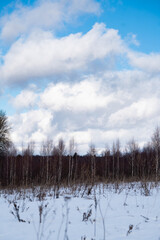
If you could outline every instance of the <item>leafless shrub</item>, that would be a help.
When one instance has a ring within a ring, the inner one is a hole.
[[[20,215],[20,207],[17,203],[17,202],[14,201],[12,202],[13,206],[13,211],[12,209],[11,214],[20,222],[27,222],[21,218]]]
[[[50,206],[49,208],[49,202],[47,202],[44,200],[42,200],[38,205],[39,220],[38,227],[36,227],[36,225],[34,221],[33,220],[33,224],[36,234],[37,240],[48,239],[53,235],[51,234],[55,231],[54,230],[52,231],[48,231],[48,226],[52,224],[52,219],[51,221],[48,225],[47,220],[48,216],[49,218],[49,212],[50,214],[52,207]],[[55,212],[56,211],[52,211],[52,216],[54,219]]]
[[[131,224],[130,223],[129,228],[127,232],[127,236],[131,233],[133,229],[133,225]]]
[[[151,194],[150,189],[150,185],[146,182],[141,182],[141,194],[142,194],[146,196],[150,196]]]
[[[86,221],[84,222],[88,221],[92,214],[92,209],[87,210],[89,211],[83,213],[83,220],[81,221]]]

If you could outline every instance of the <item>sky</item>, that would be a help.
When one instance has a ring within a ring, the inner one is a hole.
[[[61,137],[67,144],[72,137],[77,143],[79,153],[87,153],[88,147],[92,142],[100,152],[106,145],[111,146],[114,140],[120,138],[122,148],[132,137],[142,146],[149,141],[156,126],[160,124],[160,12],[160,0],[71,0],[41,0],[7,1],[0,0],[0,108],[6,112],[11,128],[11,139],[20,151],[22,144],[26,146],[28,142],[34,141],[38,151],[43,140],[52,139],[55,145]]]

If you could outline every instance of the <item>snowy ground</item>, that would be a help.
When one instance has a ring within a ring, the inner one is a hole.
[[[131,183],[129,184],[122,184],[118,186],[114,185],[99,185],[93,188],[90,196],[83,188],[73,191],[70,189],[61,189],[61,196],[57,199],[53,198],[53,189],[43,190],[39,188],[12,192],[4,191],[0,191],[0,240],[38,240],[42,239],[65,240],[122,240],[126,239],[131,240],[160,240],[160,186],[154,187],[151,183],[142,187],[140,183]]]

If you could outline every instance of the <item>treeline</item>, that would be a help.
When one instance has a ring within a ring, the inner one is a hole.
[[[68,150],[63,139],[59,139],[58,144],[53,146],[53,140],[47,140],[46,142],[42,142],[41,146],[40,155],[35,156],[34,152],[35,150],[35,142],[30,142],[26,148],[22,148],[21,154],[17,154],[17,151],[14,145],[9,138],[9,133],[10,129],[8,123],[7,118],[4,112],[0,110],[0,186],[21,186],[19,185],[27,186],[39,184],[48,184],[56,186],[58,190],[62,183],[69,186],[73,184],[82,183],[93,184],[99,181],[103,181],[138,180],[145,179],[159,181],[160,159],[160,128],[157,126],[150,140],[143,148],[140,148],[134,139],[130,140],[122,152],[120,141],[116,139],[111,148],[107,147],[98,155],[94,144],[91,144],[87,154],[83,156],[78,155],[76,145],[74,139],[70,139]]]
[[[95,146],[91,143],[87,154],[83,156],[78,155],[75,151],[75,147],[74,138],[70,141],[68,153],[67,153],[64,141],[60,139],[57,146],[53,146],[52,141],[47,141],[42,144],[41,151],[41,155],[34,156],[34,142],[29,143],[27,148],[23,150],[21,155],[16,155],[16,150],[12,145],[12,147],[5,156],[1,156],[0,161],[0,185],[5,186],[16,186],[21,185],[26,186],[44,184],[56,185],[58,189],[62,183],[71,186],[69,185],[80,183],[86,183],[93,184],[99,181],[105,181],[138,180],[145,179],[150,180],[150,179],[158,181],[159,179],[160,153],[160,129],[157,127],[153,135],[150,143],[149,143],[141,149],[139,147],[135,140],[133,139],[127,143],[126,148],[122,153],[120,146],[120,141],[118,140],[114,143],[111,149],[107,148],[99,155],[97,155]]]

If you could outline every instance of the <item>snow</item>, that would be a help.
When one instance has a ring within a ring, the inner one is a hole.
[[[73,191],[73,188],[62,188],[58,199],[54,199],[54,189],[50,189],[37,187],[33,189],[24,189],[12,191],[0,190],[0,240],[41,240],[45,239],[64,240],[90,240],[94,239],[99,240],[122,240],[126,239],[131,240],[160,240],[160,186],[149,183],[142,186],[141,182],[116,185],[112,184],[106,185],[98,185],[93,187],[90,195],[87,195],[87,190],[84,194],[84,186]],[[17,217],[15,208],[19,209],[17,211],[21,220],[26,222],[19,222]],[[42,211],[40,224],[40,210]]]

